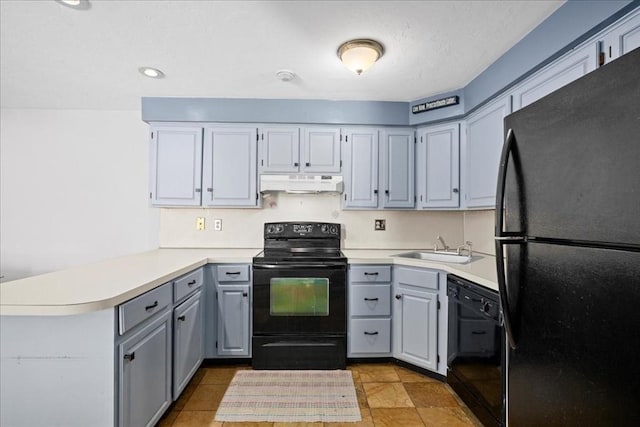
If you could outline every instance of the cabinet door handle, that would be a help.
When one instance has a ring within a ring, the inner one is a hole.
[[[185,321],[186,317],[185,315],[182,315],[178,317],[177,320],[181,321]]]
[[[367,301],[377,301],[380,299],[378,298],[369,298],[365,297],[364,300]]]
[[[213,188],[209,187],[208,189],[207,187],[207,192],[213,193],[211,192],[213,192]]]
[[[225,272],[226,275],[238,275],[242,273],[239,271],[235,272]]]
[[[385,190],[385,195],[389,195],[389,190]]]
[[[294,164],[295,167],[298,167],[299,165],[298,161],[297,163],[296,161]]]
[[[484,335],[488,332],[484,331],[472,331],[472,335]]]
[[[135,358],[135,352],[130,352],[132,353],[125,354],[123,357],[124,360],[132,362]]]
[[[369,276],[375,276],[379,275],[379,272],[364,272],[364,275]]]
[[[191,286],[195,284],[196,282],[196,280],[195,279],[190,281],[186,284],[189,286]]]
[[[370,335],[370,336],[374,335],[378,335],[379,333],[378,331],[372,332],[365,331],[364,334],[365,335]]]
[[[395,297],[395,299],[399,300],[401,299],[401,295],[400,294],[396,294]]]
[[[247,297],[248,296],[248,292],[243,292],[242,295],[243,297]]]
[[[158,301],[155,301],[153,304],[145,307],[145,310],[148,311],[158,306]]]
[[[376,189],[374,189],[373,192],[376,196],[378,194],[378,190]]]
[[[453,193],[458,193],[459,192],[458,188],[453,188]]]
[[[310,163],[308,162],[304,165],[308,167],[310,166]]]
[[[201,193],[201,189],[199,188],[195,188],[195,192],[199,193],[200,191]]]

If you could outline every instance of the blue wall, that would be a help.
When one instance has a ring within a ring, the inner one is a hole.
[[[354,125],[412,126],[460,118],[476,109],[502,91],[514,85],[632,10],[640,6],[640,0],[616,0],[600,1],[569,0],[464,88],[411,102],[301,100],[206,98],[178,98],[142,97],[142,120],[149,122],[173,121],[180,122],[236,122],[259,123],[294,123]],[[460,104],[417,114],[411,114],[411,106],[453,95],[460,96]]]

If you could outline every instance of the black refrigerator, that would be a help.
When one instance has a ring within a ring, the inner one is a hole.
[[[640,49],[636,49],[505,118],[505,139],[498,180],[496,211],[496,255],[501,303],[507,338],[505,377],[507,424],[513,426],[640,426]]]

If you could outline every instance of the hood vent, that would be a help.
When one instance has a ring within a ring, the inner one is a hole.
[[[260,192],[284,192],[292,194],[308,194],[329,192],[336,193],[341,193],[343,190],[343,180],[342,176],[323,175],[310,176],[312,175],[260,175]]]

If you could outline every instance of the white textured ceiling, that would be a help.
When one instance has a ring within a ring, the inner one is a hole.
[[[463,87],[558,8],[564,1],[246,1],[162,1],[90,0],[88,10],[74,10],[53,0],[0,0],[0,98],[4,108],[139,109],[141,96],[411,101]],[[336,56],[337,47],[347,39],[374,38],[385,46],[386,54],[367,72],[359,77],[345,69]],[[157,67],[166,73],[165,79],[147,79],[136,70],[143,65]],[[290,69],[298,76],[291,82],[281,82],[274,75],[280,69]]]

